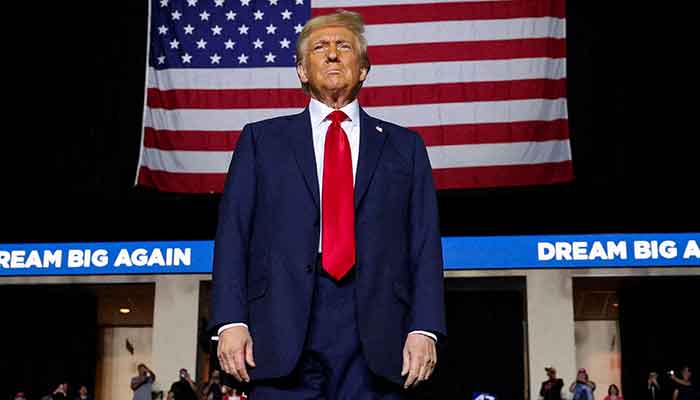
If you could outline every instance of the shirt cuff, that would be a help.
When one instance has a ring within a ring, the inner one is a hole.
[[[242,326],[248,328],[248,325],[244,323],[231,323],[222,326],[219,328],[217,334],[220,335],[223,331],[233,327],[240,326]]]
[[[419,330],[415,330],[408,333],[411,334],[421,334],[427,336],[431,338],[436,342],[437,342],[437,336],[434,334],[430,332]]]

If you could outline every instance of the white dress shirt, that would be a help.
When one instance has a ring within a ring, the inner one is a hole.
[[[319,101],[312,98],[309,104],[309,110],[313,141],[319,189],[319,193],[322,197],[324,155],[326,134],[331,122],[327,117],[334,109]],[[360,134],[360,121],[359,104],[357,99],[339,109],[347,115],[347,119],[341,123],[341,127],[348,137],[351,153],[353,177],[353,185],[355,181],[359,154]],[[248,326],[243,323],[233,323],[222,326],[218,331],[219,334],[230,327],[239,326]],[[430,332],[417,330],[409,332],[410,334],[417,333],[425,335],[430,337],[437,341],[437,336]],[[322,224],[320,224],[321,228],[319,238],[319,252],[321,252]],[[319,207],[320,219],[322,215],[321,205],[323,201],[319,201]]]

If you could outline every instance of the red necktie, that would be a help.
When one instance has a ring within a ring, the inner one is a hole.
[[[324,153],[324,159],[322,193],[322,264],[325,270],[335,279],[340,280],[351,268],[355,263],[354,197],[352,163],[350,145],[346,134],[339,123],[348,117],[343,111],[335,110],[327,117],[331,122],[326,135]]]

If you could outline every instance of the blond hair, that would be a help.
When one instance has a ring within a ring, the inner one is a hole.
[[[308,39],[311,33],[319,29],[330,27],[343,27],[351,31],[358,41],[360,50],[360,67],[369,70],[371,66],[367,52],[368,43],[364,35],[365,26],[364,21],[359,13],[340,9],[332,14],[323,15],[315,17],[307,21],[297,39],[296,48],[296,60],[297,66],[303,62]],[[307,90],[307,84],[301,83],[305,90]]]

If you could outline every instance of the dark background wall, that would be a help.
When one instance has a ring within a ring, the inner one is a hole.
[[[662,399],[671,399],[676,385],[670,380],[668,372],[673,371],[679,378],[682,367],[688,365],[693,373],[692,380],[699,396],[697,370],[700,360],[700,326],[696,315],[700,305],[700,299],[697,295],[697,289],[700,284],[700,276],[678,278],[664,277],[626,280],[619,290],[620,308],[620,326],[622,365],[622,384],[625,398],[644,398],[648,373],[655,370],[658,374],[662,392]]]
[[[0,343],[4,344],[0,360],[0,398],[4,400],[18,391],[24,391],[28,398],[37,399],[54,391],[60,382],[68,382],[70,399],[76,396],[80,385],[85,385],[92,390],[95,386],[95,373],[97,341],[97,326],[96,322],[97,299],[88,292],[76,287],[68,288],[64,286],[3,286],[0,290],[0,301],[3,306],[3,327],[0,331]]]
[[[0,172],[3,181],[0,242],[199,239],[213,238],[218,196],[185,196],[157,192],[133,186],[139,147],[145,72],[147,2],[123,2],[118,5],[95,1],[86,8],[44,5],[38,10],[24,10],[8,14],[17,16],[39,10],[37,19],[19,40],[7,41],[10,48],[16,47],[22,63],[6,76],[5,97],[9,101],[5,123],[6,140],[2,155],[7,164]],[[443,235],[671,231],[697,230],[699,224],[692,191],[700,169],[691,140],[695,134],[692,105],[683,101],[685,92],[692,94],[685,74],[687,47],[676,53],[679,11],[635,5],[569,1],[567,19],[568,50],[568,92],[575,181],[567,184],[531,187],[440,191],[439,198]],[[23,144],[11,144],[16,138]]]

